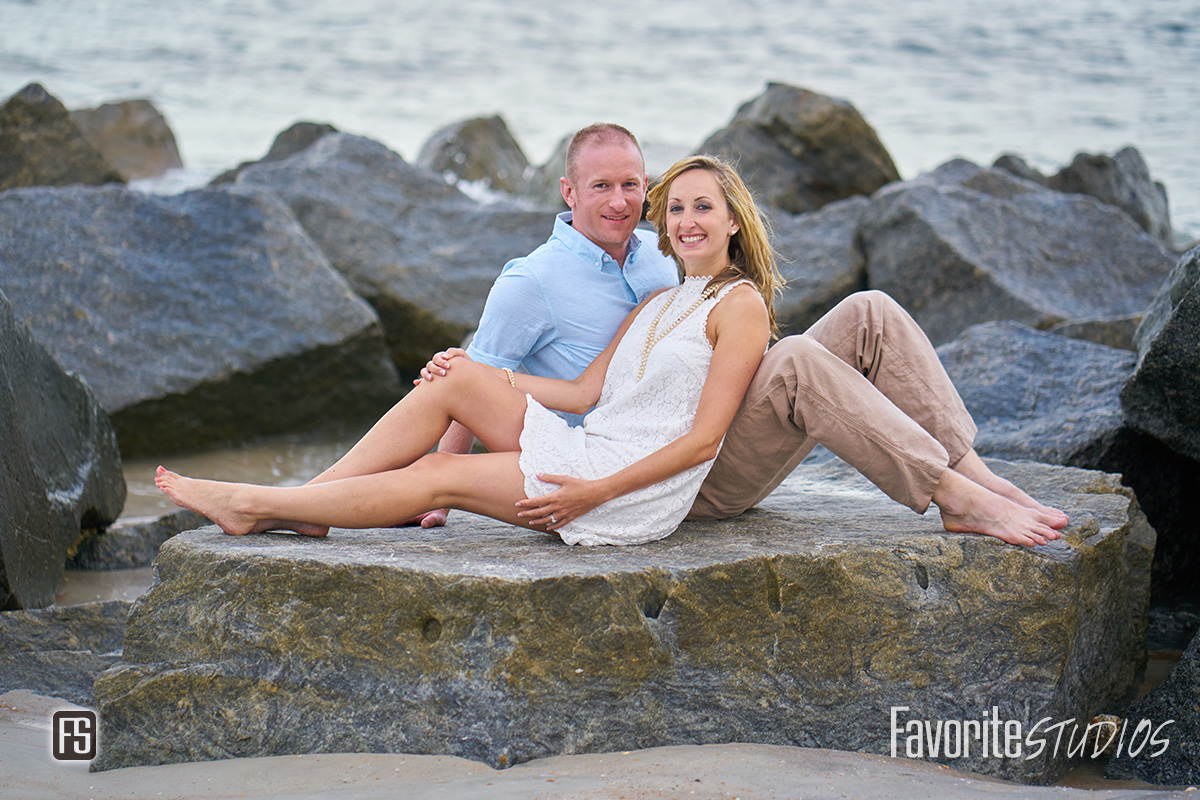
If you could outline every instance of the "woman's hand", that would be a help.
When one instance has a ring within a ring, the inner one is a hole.
[[[452,359],[461,357],[468,358],[466,351],[460,348],[450,348],[434,355],[420,373],[421,377],[413,381],[414,385],[418,385],[423,381],[432,381],[435,377],[446,376]]]
[[[585,480],[567,476],[538,473],[537,478],[542,481],[559,485],[558,489],[543,495],[518,501],[516,505],[521,509],[516,516],[529,519],[529,525],[543,525],[548,530],[555,530],[595,508],[610,498],[598,481]]]

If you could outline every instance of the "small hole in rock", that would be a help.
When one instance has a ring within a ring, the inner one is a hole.
[[[433,618],[429,618],[422,624],[422,636],[427,642],[432,643],[438,641],[442,633],[442,625],[439,620]]]

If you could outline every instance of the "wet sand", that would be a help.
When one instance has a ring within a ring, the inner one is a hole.
[[[1148,789],[1143,785],[1110,783],[1105,791],[1052,787],[1031,787],[973,776],[928,763],[845,752],[751,744],[664,747],[632,752],[553,757],[497,771],[478,763],[447,756],[345,754],[289,756],[128,768],[92,774],[83,763],[55,762],[49,754],[49,719],[53,711],[70,705],[23,691],[0,695],[0,796],[36,800],[68,798],[306,798],[329,797],[380,798],[403,797],[471,799],[476,798],[832,798],[897,799],[942,797],[1107,800],[1185,797],[1185,792]]]

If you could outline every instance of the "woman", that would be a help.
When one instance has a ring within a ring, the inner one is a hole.
[[[686,516],[775,328],[771,302],[782,285],[762,219],[742,181],[730,167],[715,159],[698,155],[676,163],[650,192],[650,218],[660,232],[660,248],[681,266],[683,285],[654,294],[633,310],[610,345],[575,381],[520,375],[473,362],[459,349],[438,355],[422,373],[423,380],[318,482],[301,487],[265,487],[188,479],[160,468],[155,483],[176,503],[204,514],[231,535],[283,528],[319,537],[331,526],[361,528],[384,526],[434,508],[452,507],[557,533],[569,544],[636,544],[668,536]],[[429,452],[454,419],[473,431],[490,452],[463,456]],[[582,428],[570,428],[547,408],[582,414],[595,406]],[[363,463],[377,463],[383,446],[393,468],[359,475]]]

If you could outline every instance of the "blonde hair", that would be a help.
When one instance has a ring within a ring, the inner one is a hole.
[[[648,194],[649,207],[647,218],[657,228],[659,249],[664,254],[673,257],[683,274],[682,261],[672,248],[666,224],[667,195],[671,184],[678,176],[690,170],[701,169],[712,174],[721,188],[724,199],[739,225],[739,229],[730,239],[728,247],[730,267],[712,278],[708,285],[715,291],[721,287],[736,280],[750,279],[762,296],[767,308],[772,336],[778,332],[773,306],[774,299],[787,283],[777,268],[775,254],[771,245],[769,225],[758,210],[752,195],[732,165],[719,158],[706,155],[693,155],[676,162],[659,178]]]

